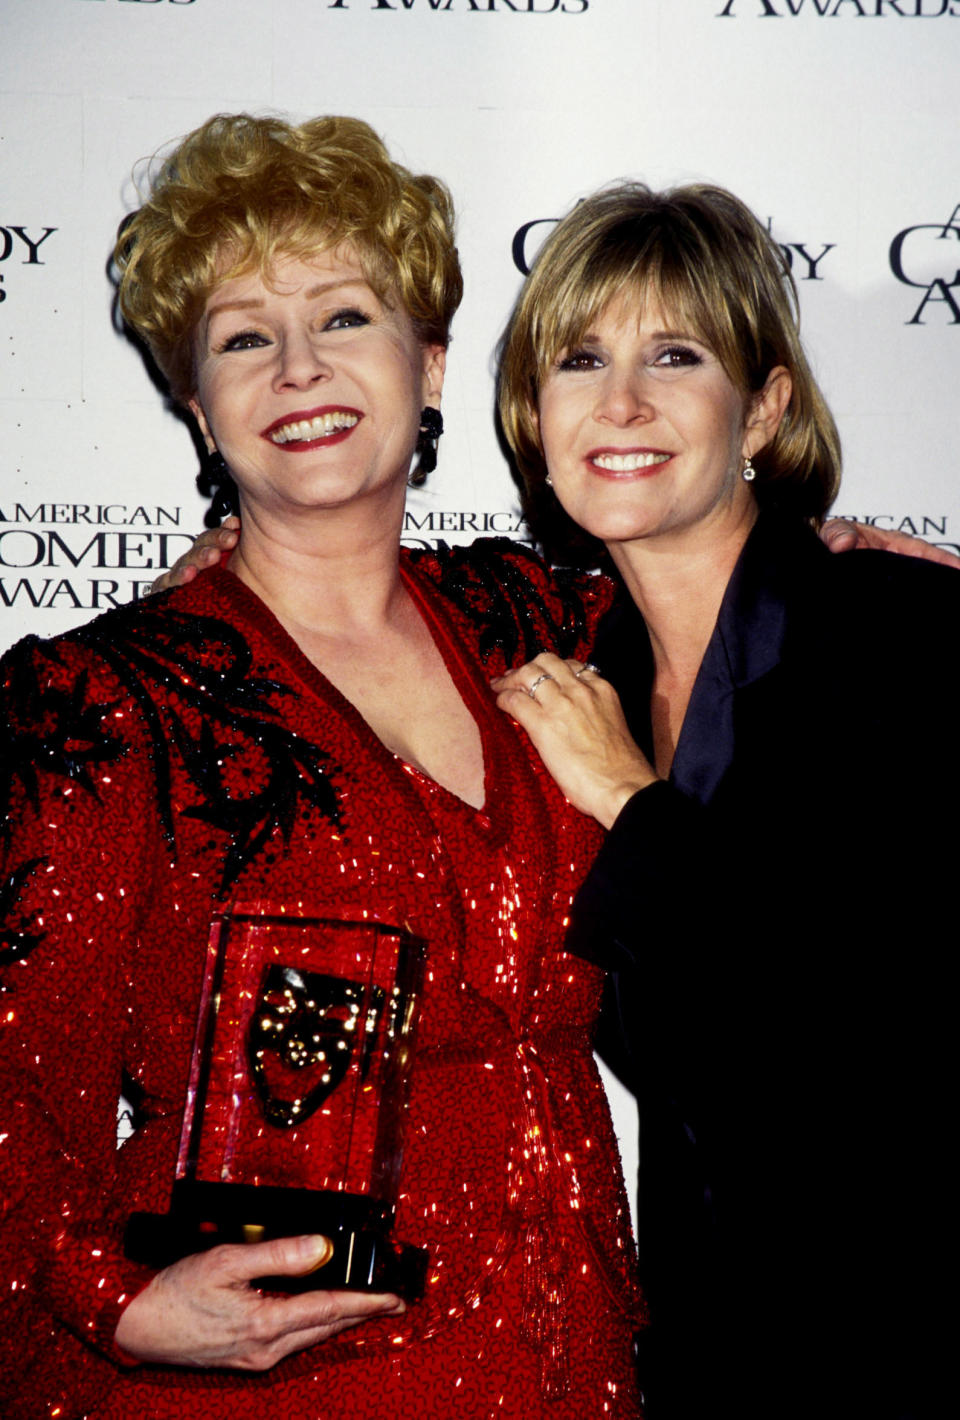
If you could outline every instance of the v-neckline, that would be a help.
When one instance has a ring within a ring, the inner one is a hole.
[[[483,767],[483,801],[479,809],[439,782],[418,765],[412,764],[384,743],[360,711],[301,649],[266,602],[235,574],[229,574],[228,591],[239,603],[247,602],[249,611],[266,619],[278,653],[300,680],[320,702],[333,708],[359,741],[367,743],[386,769],[401,782],[407,792],[421,798],[409,781],[412,774],[462,807],[463,811],[476,817],[481,826],[501,831],[492,785],[495,758],[493,702],[481,689],[482,673],[461,648],[457,632],[440,609],[428,597],[415,572],[401,557],[400,570],[402,582],[439,652],[448,674],[479,734]],[[221,563],[220,573],[229,573],[229,567]]]

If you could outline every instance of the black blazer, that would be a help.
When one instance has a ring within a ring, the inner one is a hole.
[[[764,515],[751,534],[730,585],[690,703],[669,781],[641,791],[623,808],[575,905],[569,945],[613,969],[605,1042],[616,1066],[636,1091],[641,1112],[639,1250],[653,1321],[640,1353],[650,1420],[705,1415],[939,1416],[938,1384],[948,1355],[943,1297],[952,1284],[954,1106],[945,1049],[954,1014],[951,963],[956,954],[955,824],[960,792],[957,631],[960,626],[960,576],[945,569],[875,552],[832,556],[807,529]],[[650,650],[642,618],[625,598],[602,626],[593,658],[621,692],[635,736],[650,751]]]

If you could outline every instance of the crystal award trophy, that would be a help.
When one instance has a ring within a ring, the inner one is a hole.
[[[170,1214],[133,1214],[125,1243],[130,1256],[157,1266],[218,1244],[258,1241],[309,1233],[325,1234],[335,1246],[331,1261],[307,1277],[263,1278],[258,1283],[284,1292],[330,1287],[394,1292],[409,1298],[421,1293],[427,1260],[424,1250],[398,1245],[391,1236],[402,1151],[402,1131],[419,1002],[425,943],[405,929],[380,922],[233,910],[213,918]]]

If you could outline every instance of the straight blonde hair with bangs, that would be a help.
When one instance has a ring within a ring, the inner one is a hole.
[[[114,251],[118,310],[130,328],[146,343],[177,401],[185,403],[195,391],[193,338],[210,293],[223,281],[258,268],[265,278],[279,255],[304,259],[349,243],[372,289],[388,304],[402,302],[422,343],[447,346],[450,323],[462,297],[462,281],[454,236],[454,210],[447,188],[435,177],[415,175],[391,160],[383,142],[364,121],[345,117],[320,117],[296,126],[277,118],[240,114],[215,116],[184,138],[149,177],[142,207],[121,224]]]
[[[561,354],[581,341],[593,323],[614,300],[657,305],[670,322],[709,345],[743,398],[745,411],[776,365],[788,369],[794,386],[790,402],[774,440],[752,459],[758,475],[753,486],[759,501],[773,502],[814,522],[820,522],[838,492],[841,462],[839,438],[832,416],[812,374],[799,337],[796,289],[780,248],[743,203],[722,187],[691,185],[656,193],[643,184],[627,183],[606,189],[578,204],[547,239],[524,286],[502,342],[498,387],[498,406],[503,431],[534,504],[547,474],[537,422],[538,393],[545,375]]]

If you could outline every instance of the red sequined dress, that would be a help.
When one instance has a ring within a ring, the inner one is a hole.
[[[600,580],[559,584],[522,548],[491,543],[404,559],[404,577],[483,736],[487,802],[478,813],[398,760],[303,656],[261,602],[233,576],[218,569],[163,597],[117,611],[52,642],[24,641],[3,660],[3,940],[0,1288],[0,1410],[9,1416],[346,1417],[624,1417],[638,1415],[631,1336],[641,1320],[617,1149],[589,1041],[602,983],[597,969],[560,950],[570,901],[597,845],[596,828],[571,810],[487,690],[488,677],[548,646],[583,656],[609,594]],[[167,1211],[211,914],[240,899],[299,903],[340,916],[352,904],[389,920],[407,920],[430,944],[395,1234],[429,1250],[427,1294],[401,1318],[373,1321],[296,1355],[264,1375],[130,1366],[111,1344],[119,1312],[151,1274],[123,1257],[118,1240],[131,1210]],[[144,1123],[116,1149],[116,1103],[125,1074],[139,1093]]]

